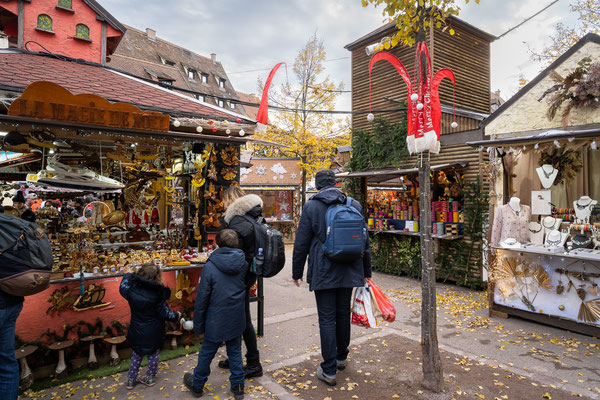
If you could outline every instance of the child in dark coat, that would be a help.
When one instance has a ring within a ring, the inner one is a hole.
[[[175,322],[179,321],[180,313],[170,309],[166,302],[171,293],[170,289],[162,284],[162,275],[159,267],[153,264],[144,264],[138,272],[124,275],[120,287],[120,293],[129,303],[131,311],[131,320],[127,338],[133,350],[126,389],[132,389],[137,383],[137,377],[143,356],[148,356],[148,372],[139,381],[147,386],[155,385],[154,377],[157,373],[159,357],[159,351],[165,340],[165,320]]]
[[[241,335],[245,328],[245,309],[244,300],[246,288],[244,281],[248,267],[244,252],[238,248],[238,237],[236,232],[230,229],[224,229],[217,234],[216,242],[219,248],[212,253],[202,272],[195,303],[194,318],[194,331],[198,334],[204,334],[204,341],[198,357],[198,363],[193,374],[187,372],[184,376],[184,383],[196,398],[202,396],[205,384],[210,373],[210,365],[221,343],[225,342],[231,371],[230,380],[231,390],[236,400],[243,399],[244,395],[244,381],[245,377],[241,352]]]

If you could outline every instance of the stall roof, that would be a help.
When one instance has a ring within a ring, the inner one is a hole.
[[[495,146],[512,145],[536,143],[567,139],[571,138],[580,139],[600,137],[600,125],[585,129],[571,129],[567,130],[555,129],[541,131],[520,136],[515,136],[508,138],[495,139],[466,142],[466,144],[473,147],[486,146]]]
[[[419,172],[419,168],[407,168],[403,169],[391,168],[387,169],[380,169],[355,172],[345,172],[336,174],[336,177],[340,178],[359,177],[366,177],[372,182],[385,182],[393,177],[406,175]],[[463,168],[467,166],[468,162],[458,162],[456,163],[446,163],[433,165],[430,167],[432,171],[437,170],[441,170],[453,168]]]
[[[223,109],[203,103],[191,97],[102,66],[98,64],[67,59],[60,59],[43,54],[14,50],[0,50],[0,89],[17,92],[21,92],[30,84],[36,81],[49,81],[63,86],[73,94],[94,94],[105,98],[112,102],[123,102],[132,104],[144,109],[155,110],[171,114],[186,113],[197,116],[218,119],[231,119],[240,118],[246,121],[253,122],[248,117]]]

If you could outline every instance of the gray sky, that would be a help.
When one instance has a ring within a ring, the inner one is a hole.
[[[336,81],[343,81],[346,89],[351,88],[349,52],[343,46],[384,24],[380,8],[362,7],[360,0],[238,0],[201,1],[197,0],[171,0],[167,2],[156,0],[100,0],[101,4],[121,22],[143,30],[148,27],[156,30],[159,37],[207,56],[214,52],[223,64],[235,89],[250,93],[257,93],[257,78],[265,79],[270,68],[282,61],[292,64],[297,53],[315,30],[324,41],[328,60],[325,73]],[[567,25],[576,23],[575,16],[569,13],[569,1],[562,0],[518,29],[492,44],[492,91],[500,88],[502,97],[507,99],[516,92],[520,73],[530,80],[545,66],[531,61],[526,46],[540,49],[553,31],[553,25],[561,21]],[[478,6],[473,0],[467,5],[459,0],[462,11],[459,17],[490,34],[499,35],[551,2],[551,0],[482,0]],[[350,110],[350,93],[340,96],[337,109]],[[283,82],[286,74],[279,72],[273,84]]]

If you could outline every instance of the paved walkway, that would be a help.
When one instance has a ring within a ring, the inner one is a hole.
[[[571,394],[600,400],[600,340],[515,318],[503,319],[488,317],[485,293],[438,283],[438,336],[442,350],[497,368],[501,368],[531,380],[532,384],[562,389]],[[265,336],[258,339],[265,376],[247,382],[247,399],[298,399],[273,373],[285,367],[290,367],[308,360],[319,360],[320,346],[314,297],[305,283],[298,289],[291,280],[291,260],[277,277],[265,280]],[[152,388],[137,386],[132,392],[125,389],[126,373],[91,381],[80,381],[43,391],[32,398],[113,399],[191,399],[192,397],[182,384],[183,373],[192,371],[196,361],[195,353],[185,357],[161,363],[157,385]],[[396,322],[390,324],[384,323],[374,330],[352,326],[353,345],[358,345],[374,338],[396,335],[419,342],[420,333],[420,287],[418,281],[374,273],[374,279],[394,302],[397,312]],[[203,398],[222,400],[229,398],[228,372],[220,370],[215,364],[224,353],[222,349],[213,363],[212,374],[209,378],[208,392]],[[402,371],[402,359],[398,356],[397,370]],[[443,364],[448,357],[442,354]],[[315,379],[314,385],[322,384]]]

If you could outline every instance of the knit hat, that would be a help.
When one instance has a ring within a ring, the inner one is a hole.
[[[25,198],[22,191],[18,190],[12,200],[14,204],[15,202],[26,203]]]
[[[322,170],[317,172],[315,176],[315,183],[317,190],[321,190],[323,188],[337,185],[336,184],[336,179],[335,174],[332,170],[328,169],[326,170]]]

